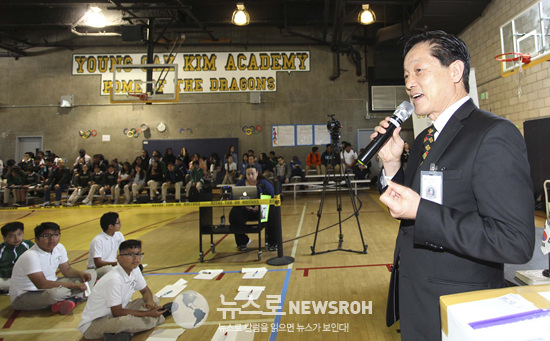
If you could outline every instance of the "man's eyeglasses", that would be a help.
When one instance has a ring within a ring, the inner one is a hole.
[[[45,234],[39,235],[40,238],[49,239],[53,237],[54,238],[58,238],[60,237],[60,233],[56,233],[50,234],[51,233],[47,233]]]
[[[120,256],[124,256],[135,257],[142,258],[144,254],[145,253],[139,252],[141,253],[129,253],[119,254]]]

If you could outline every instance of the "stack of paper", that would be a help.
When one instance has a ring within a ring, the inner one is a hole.
[[[156,296],[160,298],[172,298],[176,297],[179,293],[185,289],[187,285],[186,286],[187,281],[182,278],[180,278],[176,283],[169,285],[167,285],[160,290],[160,291],[156,293]]]
[[[223,272],[223,269],[210,269],[208,270],[201,270],[198,275],[194,277],[194,279],[198,279],[209,280],[213,279],[219,275]]]
[[[261,293],[265,290],[265,286],[240,286],[237,291],[239,291],[237,295],[234,299],[235,301],[240,300],[256,300],[260,297]]]
[[[261,267],[263,268],[242,268],[242,273],[246,274],[241,278],[246,279],[259,279],[264,277],[264,276],[267,272],[268,271],[266,267]]]

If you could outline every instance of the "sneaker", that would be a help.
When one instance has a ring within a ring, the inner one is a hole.
[[[266,251],[270,251],[270,252],[274,251],[278,251],[278,247],[277,244],[272,244],[266,243]]]
[[[170,316],[172,313],[172,307],[173,303],[171,302],[162,306],[161,310],[166,310],[162,315],[166,318]]]
[[[85,198],[82,202],[83,204],[87,204],[92,200],[90,200],[87,198]]]
[[[246,245],[240,245],[237,247],[238,251],[245,251],[247,250],[247,246],[251,243],[251,239],[249,239]]]
[[[162,203],[165,204],[166,204],[166,200],[163,200]]]
[[[70,202],[68,202],[67,201],[66,206],[72,206],[74,205]]]
[[[90,202],[85,203],[86,206],[92,206],[92,201],[88,201]]]
[[[135,196],[132,200],[132,203],[137,203],[137,199]]]
[[[61,202],[60,204],[60,201],[56,201],[55,204],[55,206],[60,206]]]
[[[50,206],[51,205],[50,201],[47,201],[41,204],[42,207]]]
[[[15,207],[20,207],[21,206],[19,202],[14,202],[13,205]]]
[[[51,308],[52,312],[57,313],[64,315],[68,315],[69,313],[73,311],[76,306],[83,299],[75,297],[71,297],[63,301],[58,302],[52,305]]]

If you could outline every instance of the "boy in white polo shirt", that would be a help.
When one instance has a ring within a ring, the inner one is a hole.
[[[78,327],[83,334],[85,339],[97,339],[107,337],[127,337],[131,334],[151,329],[163,323],[165,319],[171,312],[171,303],[160,308],[158,304],[158,297],[154,296],[147,285],[143,276],[138,267],[143,255],[141,251],[141,240],[128,240],[121,243],[117,258],[118,264],[98,282],[92,291],[82,314],[82,319]],[[143,297],[130,302],[132,296],[135,290],[139,290]]]
[[[82,298],[86,288],[85,281],[92,288],[96,279],[96,274],[94,270],[80,271],[73,268],[69,265],[66,248],[59,242],[60,238],[60,228],[58,224],[51,222],[45,222],[35,227],[35,237],[36,244],[20,256],[13,269],[9,293],[13,309],[20,310],[36,310],[51,307],[52,311],[64,314],[70,313]],[[66,278],[58,279],[56,275],[57,268]]]
[[[102,277],[117,265],[117,252],[120,245],[125,239],[120,231],[121,227],[121,223],[118,213],[114,212],[107,212],[100,219],[100,225],[103,231],[93,239],[90,244],[87,268],[96,270],[98,279]]]

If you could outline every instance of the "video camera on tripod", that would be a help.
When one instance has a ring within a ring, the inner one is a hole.
[[[341,137],[340,130],[342,127],[340,121],[335,118],[335,114],[331,114],[333,115],[327,115],[332,119],[327,122],[327,128],[330,134],[333,143],[337,143]]]

